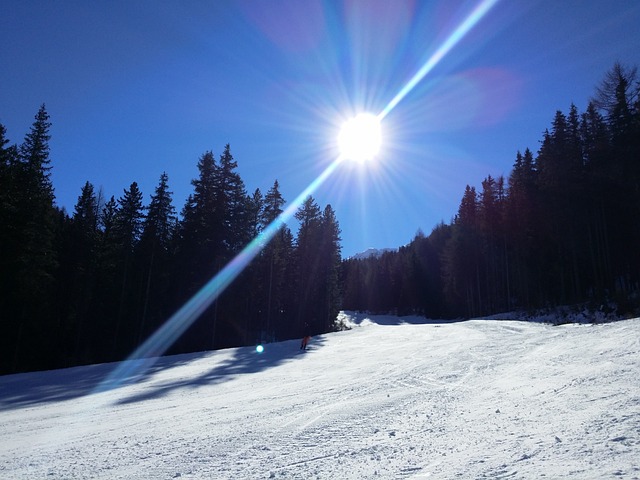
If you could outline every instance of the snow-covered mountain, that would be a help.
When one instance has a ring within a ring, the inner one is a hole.
[[[379,257],[386,252],[397,251],[397,249],[391,248],[386,248],[380,249],[370,248],[349,258],[356,259],[364,259],[372,257]]]
[[[342,315],[352,330],[315,337],[308,351],[300,353],[298,340],[269,344],[261,355],[249,347],[162,358],[143,372],[119,380],[117,387],[100,385],[116,364],[0,377],[0,477],[11,479],[53,478],[142,479],[249,479],[548,478],[640,478],[640,318],[601,325],[552,325],[498,320],[478,320],[456,323],[427,322],[417,317]]]

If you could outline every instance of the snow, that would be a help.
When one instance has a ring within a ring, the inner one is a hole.
[[[370,258],[372,257],[377,258],[381,257],[384,253],[397,251],[397,248],[385,248],[379,249],[373,248],[369,248],[363,252],[358,253],[349,258],[359,260]]]
[[[308,352],[299,352],[299,340],[268,344],[261,355],[251,347],[161,358],[144,373],[127,378],[119,386],[101,387],[100,383],[116,366],[112,364],[0,377],[0,477],[4,479],[61,478],[135,479],[210,478],[222,479],[501,478],[640,478],[640,318],[598,325],[559,325],[499,320],[476,320],[453,323],[426,321],[418,317],[342,315],[353,329],[312,338]]]

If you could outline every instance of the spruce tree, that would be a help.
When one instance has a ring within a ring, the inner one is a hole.
[[[6,294],[0,296],[0,309],[6,312],[9,307],[8,302],[14,287],[14,279],[16,266],[15,262],[18,249],[18,244],[16,236],[18,224],[16,198],[16,170],[18,158],[17,146],[5,146],[10,142],[6,137],[6,128],[0,123],[0,226],[0,282],[0,290]],[[9,335],[0,335],[6,339]]]
[[[295,218],[299,221],[299,226],[295,249],[296,281],[296,296],[298,303],[298,314],[291,331],[295,336],[312,335],[322,332],[323,317],[319,310],[320,304],[322,279],[319,275],[320,271],[320,258],[317,253],[321,243],[321,226],[322,216],[321,211],[314,198],[309,195],[295,214]]]
[[[263,218],[262,220],[264,227],[272,222],[282,213],[285,202],[279,190],[279,184],[277,180],[275,180],[273,185],[266,194],[264,200]]]
[[[249,224],[247,220],[246,201],[246,192],[244,184],[237,170],[238,165],[230,151],[230,146],[228,143],[220,157],[215,184],[215,198],[216,208],[219,213],[222,223],[222,234],[224,249],[224,259],[228,261],[250,240]]]
[[[323,212],[321,222],[321,232],[320,247],[318,251],[321,264],[320,268],[321,274],[321,295],[319,308],[320,308],[321,315],[319,319],[321,331],[326,332],[331,331],[334,326],[340,308],[341,290],[339,282],[339,274],[341,255],[340,237],[341,231],[335,213],[331,205],[327,205]]]
[[[94,307],[98,269],[98,254],[99,238],[97,201],[92,183],[86,182],[77,201],[72,218],[64,216],[60,226],[59,247],[60,264],[55,276],[57,309],[59,316],[59,329],[63,334],[60,339],[60,346],[66,355],[66,360],[71,365],[96,361],[91,350],[91,339],[94,327]]]
[[[484,309],[480,290],[480,244],[478,232],[478,200],[475,188],[467,185],[457,214],[454,220],[452,234],[445,248],[444,255],[444,274],[445,293],[448,303],[454,307],[453,314],[458,315],[465,315],[469,317],[479,314]]]
[[[220,213],[216,203],[216,180],[218,167],[212,152],[208,150],[200,157],[197,166],[200,175],[191,182],[194,187],[194,192],[188,198],[182,211],[182,218],[179,229],[179,238],[177,242],[177,266],[182,285],[187,285],[186,292],[189,296],[220,268],[220,262],[219,257],[222,250],[222,242]]]
[[[12,254],[14,259],[9,269],[15,285],[13,299],[12,317],[18,322],[18,329],[13,340],[14,360],[13,364],[15,369],[36,368],[46,365],[47,359],[54,356],[48,325],[52,318],[51,305],[51,298],[53,291],[53,277],[57,264],[57,256],[54,247],[56,219],[57,214],[54,205],[54,192],[50,177],[51,164],[49,145],[50,136],[49,131],[51,125],[46,108],[42,105],[35,117],[35,121],[18,150],[18,160],[15,166],[14,211],[14,221],[11,226],[16,249]]]
[[[114,351],[122,355],[127,353],[132,349],[137,338],[137,333],[134,322],[139,313],[136,309],[138,294],[140,290],[141,279],[134,276],[134,254],[141,235],[144,216],[142,200],[143,196],[138,187],[137,182],[132,182],[129,189],[125,189],[123,195],[118,200],[118,206],[115,214],[113,226],[113,236],[116,253],[116,276],[119,280],[120,289],[118,307],[113,338]]]
[[[272,225],[283,211],[285,201],[279,189],[279,183],[276,179],[272,186],[266,193],[264,198],[261,222],[264,228],[270,225],[279,227],[277,232],[268,244],[266,244],[257,262],[260,273],[260,282],[262,290],[262,305],[260,319],[260,330],[266,332],[266,336],[280,338],[289,338],[291,331],[288,325],[292,311],[292,292],[294,281],[292,277],[293,265],[292,257],[293,243],[293,238],[290,230],[286,224]]]
[[[169,189],[168,182],[168,175],[164,171],[160,177],[159,183],[151,197],[143,227],[137,252],[139,275],[143,283],[143,291],[138,338],[139,343],[169,315],[169,306],[166,300],[169,290],[169,273],[171,254],[170,250],[177,219],[175,209],[172,203],[172,193]]]
[[[221,213],[216,204],[216,181],[219,169],[212,151],[207,151],[198,158],[197,165],[199,176],[191,181],[194,191],[187,199],[181,213],[182,220],[179,222],[176,234],[171,284],[175,293],[172,299],[174,310],[181,306],[224,266],[222,259],[223,243]],[[179,340],[173,347],[172,352],[178,352],[210,349],[216,315],[218,306],[217,302],[201,314],[194,324]]]

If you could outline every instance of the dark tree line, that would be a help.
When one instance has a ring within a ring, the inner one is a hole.
[[[517,153],[513,168],[507,179],[488,176],[482,183],[480,192],[470,185],[466,187],[457,214],[450,224],[439,224],[428,237],[420,233],[409,245],[375,258],[343,261],[344,309],[425,314],[431,317],[469,317],[519,309],[531,309],[552,306],[589,303],[595,308],[616,304],[620,313],[636,312],[640,303],[640,86],[636,70],[616,65],[607,73],[584,113],[571,104],[568,113],[556,111],[550,128],[545,131],[536,155],[528,149]]]
[[[640,301],[640,90],[636,70],[616,64],[606,75],[584,113],[571,104],[568,113],[557,111],[536,152],[518,152],[509,178],[487,176],[479,191],[468,185],[452,223],[437,225],[428,237],[420,232],[408,245],[378,258],[340,260],[340,229],[331,205],[322,209],[310,196],[294,215],[300,224],[295,236],[285,223],[247,268],[171,347],[170,354],[293,338],[332,330],[339,309],[423,314],[433,318],[478,316],[502,311],[591,302],[595,307],[615,302],[621,312],[637,311]],[[179,214],[174,206],[167,173],[163,173],[147,204],[135,181],[118,196],[107,199],[87,181],[71,214],[56,206],[50,174],[49,117],[43,105],[21,145],[10,144],[4,127],[0,124],[0,374],[124,359],[283,211],[285,204],[277,180],[264,195],[259,189],[248,195],[228,144],[218,159],[206,151],[198,161],[198,177],[192,181],[193,190]]]
[[[88,182],[83,186],[71,215],[55,205],[54,189],[50,178],[49,117],[43,104],[22,144],[10,146],[4,126],[0,127],[0,374],[124,359],[283,211],[285,203],[276,180],[264,196],[259,189],[248,195],[228,144],[218,159],[208,150],[198,160],[199,177],[192,181],[193,190],[178,217],[166,173],[162,173],[148,204],[135,181],[120,196],[107,199]],[[252,344],[258,341],[280,340],[331,331],[339,308],[340,228],[330,204],[323,211],[310,196],[295,214],[300,224],[296,237],[283,222],[275,236],[247,268],[171,347],[170,354]]]

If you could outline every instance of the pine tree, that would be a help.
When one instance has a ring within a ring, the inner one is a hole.
[[[147,213],[143,226],[137,253],[138,267],[143,284],[143,292],[140,325],[138,333],[138,344],[169,314],[168,304],[166,300],[169,288],[169,268],[171,256],[170,250],[177,218],[175,208],[172,203],[172,193],[169,189],[168,182],[168,175],[163,172],[147,209]]]
[[[606,113],[612,136],[613,144],[625,143],[628,135],[631,131],[633,119],[632,106],[634,102],[638,101],[637,67],[627,68],[617,61],[613,67],[609,70],[596,90],[596,94],[592,101],[596,107]]]
[[[185,292],[189,296],[219,269],[221,261],[217,258],[221,255],[222,249],[221,218],[216,203],[216,180],[218,167],[212,152],[207,151],[200,158],[197,165],[199,177],[191,182],[194,187],[194,193],[189,196],[182,211],[182,221],[179,228],[179,238],[177,242],[177,262],[178,274],[181,284],[187,287]],[[179,299],[180,303],[186,299]]]
[[[238,166],[231,153],[229,144],[227,144],[223,153],[220,157],[215,184],[215,198],[216,206],[222,221],[222,234],[224,249],[224,259],[228,261],[251,239],[246,216],[246,190],[243,182],[236,170]]]
[[[19,326],[19,319],[15,318],[19,305],[15,302],[17,286],[15,282],[18,266],[16,261],[20,246],[20,241],[17,235],[19,224],[17,215],[16,194],[16,170],[18,159],[17,146],[5,146],[10,142],[6,137],[6,128],[0,124],[0,292],[0,309],[3,313],[0,317],[0,374],[13,372],[16,368],[14,357],[14,342],[18,336]]]
[[[489,175],[482,183],[482,190],[479,200],[479,230],[481,238],[481,270],[484,280],[481,284],[483,293],[485,313],[507,308],[509,303],[508,299],[510,295],[509,288],[508,255],[506,245],[506,234],[504,222],[505,197],[503,176],[496,179]]]
[[[454,310],[454,314],[465,314],[470,317],[478,314],[483,310],[483,306],[480,288],[480,255],[478,229],[478,200],[475,188],[467,185],[457,214],[454,220],[452,234],[445,248],[444,257],[444,288],[448,303],[453,306],[458,305],[465,306],[464,310]]]
[[[243,315],[244,319],[242,341],[246,344],[250,343],[254,338],[258,338],[257,331],[261,329],[260,324],[265,302],[265,286],[261,278],[263,259],[262,257],[263,251],[246,267],[245,282],[244,309]],[[263,228],[262,219],[264,204],[264,198],[259,188],[254,191],[253,196],[247,196],[246,201],[246,212],[248,231],[250,237],[255,238],[259,235]],[[258,339],[262,342],[267,341],[264,339]]]
[[[339,273],[341,257],[340,235],[341,233],[335,213],[331,205],[327,205],[323,211],[320,230],[321,240],[320,248],[318,252],[320,258],[321,280],[322,278],[320,303],[321,315],[319,319],[321,331],[326,332],[331,331],[334,326],[336,319],[340,309],[341,291],[339,283]]]
[[[228,143],[219,159],[219,167],[216,172],[215,181],[215,206],[220,222],[220,231],[222,243],[221,254],[218,259],[221,268],[234,258],[251,239],[251,231],[252,227],[248,212],[247,193],[243,182],[237,171],[237,163],[231,153]],[[240,275],[226,290],[223,296],[218,298],[212,327],[211,348],[216,348],[220,346],[235,346],[242,342],[244,335],[240,334],[246,324],[242,318],[248,308],[247,297],[241,286],[249,279],[250,272],[245,269]]]
[[[541,238],[544,246],[547,266],[545,273],[546,277],[541,280],[547,285],[546,301],[553,303],[568,303],[574,299],[577,286],[571,281],[575,279],[572,260],[573,252],[570,245],[572,234],[567,234],[568,222],[572,222],[570,208],[572,201],[569,191],[570,183],[576,180],[572,162],[567,118],[559,109],[554,116],[551,132],[546,131],[536,160],[537,180],[546,221],[540,225]]]
[[[16,198],[16,170],[18,159],[18,153],[16,145],[5,147],[10,142],[6,137],[6,128],[0,123],[0,226],[0,282],[0,290],[6,294],[0,296],[0,310],[6,312],[9,307],[8,302],[14,287],[15,263],[18,247],[16,232],[18,225]]]
[[[534,304],[534,287],[538,282],[536,272],[542,259],[538,257],[540,249],[539,238],[539,225],[543,220],[540,214],[540,207],[537,178],[532,152],[527,148],[523,156],[519,151],[508,181],[508,196],[506,200],[506,227],[511,255],[510,268],[511,281],[510,307],[529,306]]]
[[[102,207],[98,220],[98,239],[96,251],[96,273],[95,294],[92,308],[93,316],[88,334],[91,354],[96,362],[112,361],[121,358],[113,348],[113,343],[115,323],[118,317],[119,303],[121,295],[122,276],[121,269],[121,249],[117,239],[115,223],[118,212],[118,203],[113,195]]]
[[[64,214],[59,231],[59,250],[60,264],[55,276],[57,308],[59,315],[59,329],[62,334],[60,340],[61,350],[65,352],[67,365],[72,365],[94,361],[90,341],[93,330],[93,318],[97,276],[99,236],[98,221],[98,206],[93,185],[87,181],[82,189],[71,218]]]
[[[322,216],[320,209],[313,197],[309,195],[294,215],[300,224],[296,240],[295,253],[296,279],[296,298],[298,302],[298,314],[291,331],[293,336],[321,333],[323,324],[322,317],[318,309],[319,305],[321,279],[318,274],[319,266],[319,258],[317,254],[321,239],[320,231]]]
[[[247,228],[247,234],[250,239],[254,238],[262,231],[263,227],[262,218],[263,218],[264,200],[263,196],[259,188],[257,188],[252,195],[246,197],[246,207],[245,205]]]
[[[222,214],[217,204],[217,181],[219,169],[212,151],[207,151],[199,157],[197,165],[199,176],[191,181],[194,191],[187,199],[181,213],[182,219],[179,223],[176,234],[171,284],[175,293],[172,301],[174,310],[178,308],[193,295],[224,266],[222,255],[223,251]],[[210,349],[218,308],[219,299],[203,313],[194,324],[179,340],[171,352],[178,352]]]
[[[636,248],[628,248],[629,242],[636,245],[640,240],[640,226],[636,220],[640,214],[640,139],[640,113],[636,110],[640,102],[640,88],[636,67],[628,68],[617,62],[607,74],[598,88],[595,103],[605,112],[610,136],[611,148],[608,165],[615,173],[614,181],[609,192],[610,200],[607,216],[610,223],[609,241],[612,252],[612,267],[615,277],[615,288],[621,301],[626,301],[629,297],[638,296],[640,276],[637,266],[640,261],[640,254]]]
[[[263,296],[261,302],[262,303],[259,330],[264,331],[267,336],[278,338],[288,338],[287,320],[292,311],[292,286],[294,282],[291,277],[292,265],[293,236],[286,224],[282,223],[273,238],[264,248],[258,260],[258,267]],[[285,201],[280,192],[277,179],[267,192],[264,198],[261,221],[264,228],[275,222],[283,211]]]
[[[116,251],[117,273],[120,285],[118,308],[113,338],[115,351],[125,355],[134,345],[137,332],[132,319],[136,317],[138,313],[135,308],[136,304],[135,299],[139,298],[140,278],[133,278],[134,268],[134,254],[140,238],[144,218],[142,201],[143,196],[138,187],[137,182],[132,182],[128,190],[124,190],[123,196],[118,199],[118,204],[113,223],[113,238]]]
[[[0,233],[0,251],[6,253],[10,236],[9,227],[15,222],[14,218],[15,214],[14,195],[16,168],[18,157],[17,147],[15,145],[7,147],[9,141],[6,137],[6,128],[0,123],[0,225],[5,226]]]
[[[277,180],[275,180],[273,185],[265,196],[264,201],[263,217],[262,222],[265,226],[272,222],[282,213],[285,202],[279,190],[279,184]]]
[[[12,192],[15,209],[11,227],[16,251],[12,252],[13,260],[9,269],[15,286],[10,316],[18,323],[18,328],[12,342],[14,347],[14,369],[32,368],[44,365],[47,358],[53,356],[51,339],[48,335],[52,313],[50,308],[53,289],[53,275],[57,266],[56,252],[54,247],[56,219],[57,215],[54,205],[54,190],[50,179],[49,130],[51,125],[46,108],[42,105],[35,117],[35,121],[18,150],[18,160],[15,166],[15,187]]]

